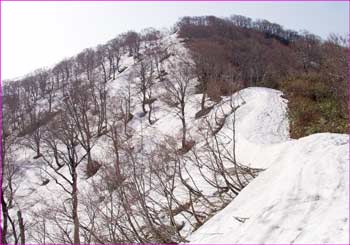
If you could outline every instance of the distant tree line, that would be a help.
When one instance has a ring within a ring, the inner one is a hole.
[[[219,18],[214,16],[184,17],[176,25],[180,37],[184,38],[184,42],[189,49],[196,64],[196,71],[199,82],[198,92],[203,93],[202,108],[204,110],[205,97],[217,98],[221,95],[227,95],[238,89],[251,86],[263,86],[282,90],[288,98],[290,103],[291,133],[293,137],[299,137],[322,131],[342,133],[347,132],[348,104],[348,94],[347,83],[349,67],[346,57],[349,50],[349,41],[344,37],[332,33],[326,41],[307,31],[299,32],[284,29],[281,25],[264,20],[258,20],[254,21],[250,18],[238,15],[234,15],[228,18]]]

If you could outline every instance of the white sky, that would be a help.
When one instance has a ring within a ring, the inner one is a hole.
[[[8,79],[18,77],[44,66],[51,66],[66,57],[73,56],[85,48],[104,43],[118,34],[131,29],[138,31],[146,27],[153,27],[157,28],[170,27],[182,16],[214,15],[219,17],[228,16],[232,14],[238,14],[247,16],[253,19],[262,18],[278,23],[287,28],[297,30],[308,30],[324,38],[330,33],[349,34],[349,2],[343,2],[223,2],[8,2],[1,2],[1,79]]]

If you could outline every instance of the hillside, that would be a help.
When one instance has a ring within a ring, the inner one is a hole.
[[[185,18],[177,24],[176,32],[162,33],[151,28],[139,33],[131,31],[120,35],[106,44],[91,48],[48,69],[41,69],[19,80],[3,83],[2,180],[2,244],[31,243],[97,244],[114,243],[347,243],[349,239],[349,165],[349,137],[346,133],[343,93],[337,92],[343,85],[342,69],[329,73],[331,77],[339,77],[329,85],[315,78],[324,74],[324,68],[308,67],[308,75],[319,85],[318,90],[304,90],[303,83],[296,82],[296,74],[306,77],[297,65],[286,75],[277,71],[275,59],[266,65],[268,70],[253,78],[252,74],[259,70],[250,53],[242,43],[230,43],[234,54],[240,50],[242,57],[249,57],[244,65],[239,58],[234,66],[229,55],[224,59],[228,41],[216,33],[214,40],[202,34],[218,30],[200,22],[200,31],[187,32],[201,34],[200,38],[185,35],[183,29]],[[292,43],[302,39],[302,35],[290,31],[272,35],[244,26],[233,32],[239,40],[245,34],[269,55],[271,50],[280,50],[284,57],[293,57]],[[302,104],[297,103],[301,97],[314,108],[328,108],[316,112],[311,121],[300,110]],[[340,53],[344,51],[342,46],[332,43]],[[311,124],[301,124],[302,118]],[[333,125],[331,132],[321,133],[326,131]],[[203,50],[211,52],[203,56]]]
[[[196,66],[196,74],[200,81],[199,90],[208,96],[214,98],[218,96],[230,94],[237,89],[252,86],[262,86],[281,90],[289,100],[290,133],[292,138],[298,138],[320,132],[347,133],[349,108],[348,103],[347,81],[348,75],[348,43],[346,38],[332,34],[325,40],[307,31],[301,32],[285,29],[281,25],[264,20],[253,20],[247,17],[234,15],[229,18],[218,18],[214,16],[184,17],[179,22],[179,36],[185,39],[186,46],[190,51]],[[229,86],[231,80],[236,81],[234,86]]]

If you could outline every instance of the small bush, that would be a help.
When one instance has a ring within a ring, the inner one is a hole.
[[[183,154],[185,154],[191,150],[195,144],[195,141],[191,140],[191,141],[186,142],[186,145],[180,149],[179,148],[178,153],[182,155]]]
[[[347,116],[343,109],[342,111],[341,103],[337,97],[332,91],[332,85],[326,81],[318,74],[307,74],[289,79],[287,81],[283,82],[281,88],[288,99],[288,106],[290,121],[290,133],[292,138],[298,138],[312,134],[322,132],[343,133],[347,133]]]
[[[95,175],[99,169],[100,169],[101,165],[98,161],[93,161],[95,160],[88,162],[88,164],[86,166],[86,171],[85,171],[87,178],[89,178]]]

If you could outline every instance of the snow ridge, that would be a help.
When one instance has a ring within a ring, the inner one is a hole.
[[[288,123],[286,115],[286,101],[280,97],[281,93],[274,90],[262,88],[249,88],[240,92],[247,103],[237,110],[237,156],[240,162],[248,163],[252,167],[267,168],[244,189],[239,194],[229,205],[212,218],[189,237],[190,243],[219,243],[241,244],[248,243],[254,244],[273,243],[348,243],[349,239],[348,201],[349,193],[349,135],[325,133],[316,134],[296,140],[291,140],[288,135]]]

